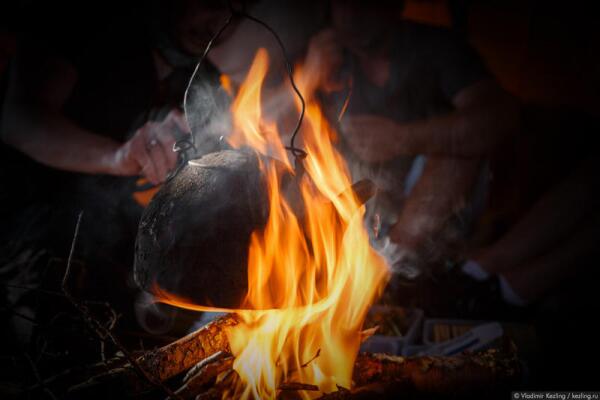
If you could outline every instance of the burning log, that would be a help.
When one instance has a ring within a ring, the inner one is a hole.
[[[236,325],[240,321],[235,314],[228,314],[213,321],[202,328],[172,343],[157,349],[149,351],[135,360],[138,366],[161,383],[188,370],[201,361],[219,352],[229,353],[229,343],[225,331],[229,327]],[[84,390],[101,390],[116,384],[128,393],[137,393],[149,390],[152,386],[140,376],[132,365],[128,364],[96,376],[70,389],[70,393],[78,393]]]
[[[395,398],[400,395],[403,399],[426,398],[487,398],[487,394],[500,393],[520,379],[520,370],[518,360],[514,353],[492,349],[481,353],[460,355],[451,357],[400,357],[383,354],[361,354],[356,360],[353,379],[355,388],[350,389],[339,387],[337,391],[321,395],[320,400],[387,398]],[[184,398],[191,398],[195,395],[202,399],[221,399],[224,393],[233,393],[237,375],[234,370],[222,373],[231,367],[231,358],[220,358],[205,366],[205,373],[200,372],[199,384],[193,387],[197,389],[204,388],[199,392],[194,392],[189,384],[176,392],[180,394],[185,394]],[[297,382],[286,382],[278,387],[277,399],[292,399],[301,398],[300,393],[304,391],[313,392],[318,391],[318,386]],[[205,385],[220,373],[230,379],[222,378],[209,388]]]
[[[393,396],[402,394],[403,398],[411,398],[421,396],[440,398],[486,393],[503,388],[518,381],[520,374],[519,362],[514,352],[492,349],[481,353],[444,357],[427,356],[421,357],[400,357],[381,354],[360,354],[356,360],[353,377],[354,388],[350,390],[345,388],[321,396],[323,400],[370,398],[374,396]],[[220,399],[223,393],[234,389],[234,383],[239,379],[232,369],[233,359],[229,354],[229,345],[225,332],[226,328],[236,325],[239,320],[234,314],[229,314],[214,321],[203,328],[162,348],[150,351],[137,359],[139,365],[149,373],[164,381],[188,371],[183,384],[176,392],[179,397],[185,399],[193,398]],[[116,380],[125,383],[129,393],[138,393],[151,389],[150,385],[139,377],[129,365],[96,377],[77,388],[91,387],[95,390],[113,384]],[[295,398],[297,392],[318,390],[314,385],[297,382],[286,382],[279,385],[280,398]]]
[[[369,308],[376,300],[389,276],[389,270],[381,256],[372,248],[361,217],[362,204],[373,194],[374,187],[367,181],[350,188],[351,178],[342,158],[333,145],[334,134],[316,103],[309,100],[306,106],[308,124],[302,135],[308,158],[293,171],[271,158],[286,159],[287,153],[276,130],[260,118],[260,89],[268,68],[268,55],[260,49],[232,106],[234,128],[228,142],[237,149],[250,148],[257,152],[223,151],[190,161],[173,180],[164,185],[147,209],[140,224],[136,249],[135,276],[141,287],[152,290],[155,284],[168,295],[161,300],[180,307],[205,309],[197,304],[238,310],[240,317],[222,328],[219,322],[197,345],[196,333],[139,359],[140,366],[161,381],[174,377],[217,351],[233,352],[235,359],[216,356],[200,366],[172,397],[221,398],[253,397],[258,398],[294,398],[321,395],[315,388],[328,392],[342,385],[348,387],[326,394],[323,398],[352,398],[377,393],[386,396],[395,393],[442,395],[493,387],[516,374],[513,364],[500,351],[446,358],[432,357],[403,358],[380,355],[364,355],[356,359],[360,339],[373,332],[359,333]]]
[[[439,356],[405,357],[397,357],[380,354],[360,354],[356,362],[354,375],[356,383],[360,386],[377,381],[392,381],[400,379],[409,379],[418,390],[432,392],[445,392],[455,389],[455,386],[468,387],[493,385],[518,376],[519,370],[518,359],[514,353],[493,349],[478,353],[465,353],[460,355],[447,357]]]
[[[368,392],[390,395],[401,393],[405,396],[412,394],[422,396],[442,398],[456,396],[460,397],[489,392],[504,388],[518,381],[520,377],[520,369],[518,359],[513,351],[501,351],[497,349],[492,349],[479,353],[471,354],[467,353],[450,357],[436,357],[432,356],[416,357],[398,357],[381,354],[361,354],[355,362],[354,379],[357,389],[344,394],[341,398],[360,398]]]
[[[162,381],[166,380],[187,370],[202,360],[218,352],[229,352],[229,343],[225,332],[226,328],[236,325],[239,320],[235,314],[228,314],[213,321],[202,328],[168,345],[147,353],[138,360],[141,367]]]
[[[278,390],[285,391],[317,391],[319,390],[317,386],[316,385],[300,383],[301,382],[289,382],[281,384],[278,388]]]

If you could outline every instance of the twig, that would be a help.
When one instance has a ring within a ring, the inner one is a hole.
[[[118,317],[118,316],[115,310],[107,304],[110,313],[111,313],[109,321],[108,321],[106,329],[109,331],[113,331],[112,330],[116,324]],[[105,350],[105,341],[101,339],[100,344],[100,349],[101,359],[104,363],[106,361]]]
[[[25,290],[34,291],[54,296],[64,297],[64,294],[59,292],[47,290],[39,288],[32,286],[17,285],[13,284],[2,283],[0,285],[9,288],[20,289]]]
[[[121,351],[138,374],[149,383],[165,392],[169,397],[180,399],[172,390],[142,368],[137,361],[112,333],[112,332],[99,322],[90,314],[88,309],[77,299],[71,294],[67,287],[67,284],[71,268],[73,257],[83,213],[82,210],[79,214],[73,238],[65,272],[62,282],[62,288],[63,292],[72,305],[79,310],[86,322],[102,341],[109,338],[116,347]]]
[[[30,356],[26,353],[24,355],[30,365],[32,371],[38,383],[38,384],[49,397],[54,400],[57,400],[57,398],[51,390],[47,387],[45,383],[41,378],[37,369],[33,361]]]
[[[43,379],[43,383],[47,385],[52,383],[64,377],[78,373],[84,371],[88,371],[95,368],[102,367],[103,369],[114,368],[115,365],[119,365],[119,362],[125,363],[122,357],[114,357],[108,360],[90,365],[83,366],[83,365],[72,367],[74,368],[69,368],[47,378]],[[38,389],[42,384],[38,383],[26,389],[26,391],[30,391]]]
[[[66,285],[70,272],[73,257],[75,248],[79,233],[81,221],[83,215],[83,211],[80,211],[75,228],[74,234],[67,262],[65,273],[63,277],[62,284],[62,289],[67,297],[71,297],[66,287]]]
[[[336,385],[338,390],[333,392],[327,393],[317,398],[317,400],[339,400],[352,399],[352,396],[353,392],[346,388]],[[373,398],[374,393],[370,396],[364,398]]]
[[[303,364],[302,363],[301,368],[305,368],[306,367],[313,361],[320,356],[321,349],[319,348],[314,356],[309,360]]]
[[[310,384],[308,384],[297,382],[286,382],[279,385],[278,389],[284,391],[299,391],[303,390],[308,391],[319,391],[319,390],[318,386]]]
[[[17,289],[27,290],[58,297],[64,298],[65,296],[64,292],[59,292],[40,288],[33,286],[19,285],[3,283],[0,283],[0,286]],[[113,317],[118,319],[120,317],[108,302],[101,301],[85,300],[81,300],[82,303],[86,305],[98,305],[106,307],[110,313]]]
[[[230,356],[225,358],[220,358],[204,364],[193,376],[189,377],[185,383],[175,392],[177,395],[186,399],[195,397],[201,389],[207,385],[221,374],[228,371],[231,371],[233,363],[233,357]],[[170,396],[167,400],[171,400]]]
[[[195,400],[219,400],[233,398],[237,398],[240,396],[236,396],[235,389],[238,384],[239,376],[234,369],[230,368],[230,369],[218,375],[214,384],[204,392],[196,395]]]
[[[200,361],[189,370],[186,374],[183,380],[185,383],[189,380],[194,376],[202,369],[207,365],[217,361],[227,356],[227,352],[219,351],[212,355]]]
[[[30,322],[35,325],[39,325],[39,321],[38,323],[35,319],[25,315],[12,309],[5,309],[0,311],[4,312],[8,312],[12,314],[17,317],[21,318]]]

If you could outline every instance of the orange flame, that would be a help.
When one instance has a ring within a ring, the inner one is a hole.
[[[260,48],[231,108],[235,129],[229,140],[233,147],[251,147],[261,158],[260,166],[267,179],[270,211],[268,221],[264,229],[253,232],[249,250],[248,273],[248,291],[240,310],[236,310],[242,321],[226,333],[235,359],[233,366],[243,382],[226,395],[238,398],[272,399],[277,396],[279,385],[285,382],[299,382],[318,386],[320,392],[330,393],[340,387],[350,388],[353,366],[361,341],[360,332],[368,309],[380,293],[388,277],[388,269],[383,260],[370,246],[368,236],[363,224],[364,208],[350,189],[351,179],[344,160],[334,146],[336,135],[309,92],[304,94],[307,100],[305,120],[298,137],[308,155],[304,162],[305,174],[296,180],[303,205],[302,216],[285,198],[281,180],[283,173],[294,174],[275,122],[264,119],[261,108],[261,89],[268,67],[268,54]],[[298,70],[295,77],[301,91],[309,85],[311,77]],[[161,297],[172,305],[189,306],[184,300],[163,293]],[[273,163],[271,157],[284,162],[288,171],[283,171]],[[319,392],[301,391],[303,399],[319,396]],[[198,310],[207,309],[197,305]]]
[[[246,398],[276,398],[278,385],[287,380],[317,385],[322,392],[337,391],[337,385],[350,388],[353,365],[360,343],[360,331],[369,306],[374,302],[387,278],[388,270],[383,261],[371,248],[363,223],[364,208],[349,189],[351,183],[350,176],[343,159],[333,145],[336,137],[310,93],[304,93],[307,99],[306,117],[299,136],[308,155],[304,162],[306,174],[298,180],[305,213],[300,218],[282,194],[281,174],[268,159],[260,165],[268,179],[270,213],[266,228],[253,233],[249,253],[248,273],[249,287],[243,308],[268,311],[239,311],[243,322],[229,331],[228,336],[235,359],[234,366],[245,385],[234,394]],[[275,123],[262,119],[260,92],[268,66],[268,57],[265,49],[260,49],[232,107],[235,131],[229,142],[235,147],[249,146],[264,156],[269,155],[289,163]],[[296,79],[301,89],[309,86],[309,77],[298,71]]]
[[[221,74],[219,79],[220,81],[221,86],[230,97],[233,97],[233,86],[231,80],[229,76],[225,74]]]

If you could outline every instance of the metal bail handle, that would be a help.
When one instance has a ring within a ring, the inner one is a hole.
[[[303,121],[306,107],[304,99],[293,78],[293,68],[283,43],[279,35],[267,24],[263,21],[249,14],[245,11],[245,7],[240,10],[236,10],[230,2],[230,14],[225,22],[211,39],[208,43],[190,78],[184,94],[183,108],[189,126],[191,126],[189,116],[191,112],[188,101],[190,89],[197,79],[199,79],[199,72],[203,63],[211,49],[213,44],[231,24],[235,17],[239,17],[246,18],[260,25],[270,32],[276,40],[281,50],[285,63],[286,71],[291,85],[301,104],[301,108],[298,120],[291,136],[289,146],[284,147],[291,152],[295,159],[294,165],[297,176],[302,176],[304,169],[302,162],[308,155],[303,149],[296,147],[295,141]],[[195,143],[194,133],[190,131],[190,136],[179,140],[174,144],[173,149],[179,156],[178,164],[171,174],[166,179],[167,182],[177,175],[190,159],[189,151],[193,149],[196,154],[197,150]]]

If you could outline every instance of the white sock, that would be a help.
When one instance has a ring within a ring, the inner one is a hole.
[[[501,294],[504,301],[510,305],[522,307],[527,305],[529,303],[520,296],[520,295],[516,293],[504,276],[499,275],[499,279]]]
[[[461,267],[463,273],[469,276],[478,281],[483,281],[489,278],[489,273],[483,269],[481,265],[477,262],[473,260],[467,260]]]

